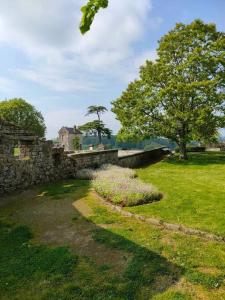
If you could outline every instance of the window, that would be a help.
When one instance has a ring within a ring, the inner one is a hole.
[[[13,150],[13,153],[14,157],[18,157],[16,158],[20,157],[21,153],[20,148],[19,147],[15,147]]]

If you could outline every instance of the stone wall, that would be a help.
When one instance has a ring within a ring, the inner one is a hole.
[[[69,158],[76,162],[76,167],[77,169],[88,168],[96,168],[103,164],[118,164],[118,150],[104,150],[100,151],[94,151],[85,153],[73,154],[68,154]]]
[[[0,194],[17,190],[21,190],[33,185],[52,181],[63,178],[67,178],[74,175],[75,163],[69,159],[62,149],[54,149],[52,141],[47,141],[36,136],[29,132],[22,130],[15,125],[0,119]],[[60,156],[60,163],[56,162]]]
[[[75,178],[77,170],[84,168],[94,168],[104,164],[115,164],[124,167],[138,167],[160,158],[165,153],[162,149],[158,149],[120,157],[118,157],[118,150],[106,150],[75,154],[66,153],[63,148],[53,148],[53,143],[37,137],[28,132],[22,131],[15,126],[0,119],[0,194],[2,194],[16,190],[22,190],[34,185],[41,184],[63,179]],[[20,149],[19,154],[15,157],[15,147]]]
[[[76,168],[75,166],[75,162],[70,160],[67,156],[63,151],[63,149],[54,149],[52,143],[47,141],[43,142],[39,141],[29,149],[29,157],[23,158],[18,158],[13,156],[8,155],[0,154],[0,194],[17,190],[21,190],[25,189],[30,186],[53,181],[61,179],[74,177]]]
[[[22,130],[13,124],[0,119],[0,194],[2,194],[16,190],[22,190],[31,186],[63,179],[74,178],[78,169],[89,167],[97,167],[105,163],[118,164],[118,151],[116,150],[92,152],[91,153],[69,154],[62,148],[54,148],[52,141],[47,141],[44,139],[39,138],[31,133]]]
[[[147,151],[140,152],[133,154],[119,157],[118,160],[118,164],[122,167],[135,168],[143,166],[155,161],[156,161],[162,158],[162,157],[166,154],[170,152],[166,150],[163,149],[165,148],[160,148],[156,149]]]
[[[51,182],[63,179],[75,178],[77,170],[84,168],[94,168],[106,163],[118,164],[118,150],[108,151],[102,151],[89,153],[75,154],[66,154],[63,148],[53,148],[50,142],[45,142],[35,146],[35,154],[31,152],[32,156],[28,159],[19,159],[12,156],[4,155],[0,154],[0,194],[2,194],[16,190],[22,190],[34,185]]]

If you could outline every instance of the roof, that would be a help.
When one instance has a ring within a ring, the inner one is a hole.
[[[82,132],[76,128],[74,127],[75,128],[69,127],[62,127],[61,130],[64,129],[70,134],[82,134]]]

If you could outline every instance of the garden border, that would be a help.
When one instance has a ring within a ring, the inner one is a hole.
[[[166,222],[160,219],[155,218],[151,217],[146,217],[142,215],[137,214],[126,211],[120,206],[115,205],[101,197],[97,192],[93,191],[93,192],[105,205],[109,207],[113,210],[118,212],[122,215],[126,217],[134,218],[136,219],[144,222],[161,228],[161,229],[165,229],[170,231],[179,232],[187,235],[199,237],[207,240],[210,241],[222,242],[225,243],[225,237],[197,229],[190,228],[180,224],[175,224]]]

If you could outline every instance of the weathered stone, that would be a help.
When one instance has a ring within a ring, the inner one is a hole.
[[[0,119],[0,194],[17,190],[23,190],[33,185],[50,182],[62,179],[76,178],[77,170],[85,168],[93,168],[98,167],[103,164],[114,164],[128,167],[132,167],[140,165],[144,162],[149,162],[157,157],[159,159],[164,153],[162,149],[157,149],[152,151],[142,152],[138,154],[125,156],[122,158],[118,158],[118,150],[112,150],[94,151],[76,154],[72,154],[65,152],[63,148],[54,148],[52,141],[47,141],[34,136],[30,133],[24,131],[12,124]],[[14,148],[19,148],[20,152],[14,157]]]

